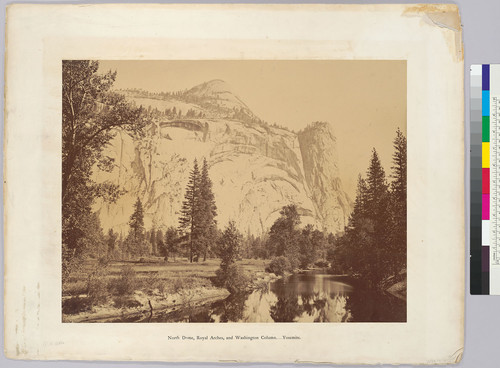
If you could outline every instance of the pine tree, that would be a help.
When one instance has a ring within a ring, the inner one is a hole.
[[[156,229],[153,227],[150,232],[149,241],[150,239],[151,249],[151,254],[155,255],[156,253],[156,248],[157,244],[156,237]]]
[[[373,218],[377,217],[381,210],[383,210],[380,206],[386,198],[388,191],[388,187],[385,176],[385,172],[375,149],[373,149],[369,168],[367,174],[367,184],[368,188],[367,193],[367,203],[368,215]]]
[[[350,217],[349,222],[345,234],[336,241],[336,247],[329,257],[331,261],[335,263],[336,270],[342,272],[349,272],[355,275],[360,275],[370,277],[371,273],[371,266],[375,258],[375,251],[373,238],[374,228],[374,223],[369,210],[369,191],[367,181],[359,175],[355,202],[353,211]]]
[[[161,250],[164,245],[163,233],[161,229],[158,229],[156,233],[156,236],[155,251],[154,255],[156,255],[160,254]]]
[[[181,210],[181,216],[179,220],[179,227],[181,232],[188,238],[189,254],[190,263],[193,259],[197,261],[199,252],[200,232],[199,216],[198,212],[200,196],[200,174],[197,161],[195,158],[193,168],[190,174],[189,180],[186,189],[185,198]]]
[[[128,243],[129,241],[129,247],[131,247],[131,253],[136,254],[142,255],[144,252],[143,245],[145,238],[144,217],[142,203],[138,197],[136,202],[134,205],[134,211],[131,216],[129,223],[130,229]]]
[[[393,156],[393,166],[391,167],[392,171],[391,177],[393,178],[393,182],[391,184],[391,188],[394,195],[396,199],[406,205],[407,172],[407,139],[398,127],[396,134],[396,136],[393,142],[394,151]]]
[[[351,215],[348,227],[351,229],[358,228],[362,227],[362,223],[368,216],[367,204],[368,202],[368,190],[366,180],[359,174],[356,193],[356,197],[352,214]]]
[[[393,254],[391,248],[391,238],[392,218],[390,208],[390,203],[389,188],[386,179],[384,170],[381,164],[376,150],[374,148],[370,165],[367,174],[367,204],[368,214],[373,225],[371,257],[370,266],[370,277],[372,282],[377,283],[381,281],[389,272],[393,265]]]
[[[334,254],[334,259],[339,263],[341,268],[355,275],[360,276],[372,285],[376,285],[391,273],[394,263],[394,255],[392,245],[393,218],[391,208],[391,197],[386,179],[385,172],[375,149],[373,149],[366,180],[359,176],[355,203],[345,235],[339,239],[338,246]]]
[[[211,245],[216,241],[216,223],[215,218],[217,215],[215,199],[212,189],[212,182],[209,176],[208,169],[208,165],[206,160],[204,157],[201,174],[200,185],[200,199],[198,207],[198,215],[200,223],[200,249],[203,255],[205,261]]]
[[[391,176],[393,180],[391,184],[391,205],[393,225],[391,232],[391,246],[394,257],[393,268],[394,273],[400,272],[401,268],[406,267],[407,241],[407,142],[406,138],[398,128],[393,144],[394,148],[392,172]]]
[[[116,244],[118,236],[118,234],[114,232],[112,228],[110,228],[108,232],[107,244],[108,246],[107,253],[108,251],[108,256],[112,256],[114,253],[116,249]]]

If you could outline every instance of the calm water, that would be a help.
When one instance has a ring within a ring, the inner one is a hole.
[[[406,322],[406,302],[386,293],[376,292],[358,285],[347,277],[330,275],[319,272],[309,272],[305,274],[295,275],[270,283],[264,290],[257,290],[248,294],[232,295],[225,299],[201,306],[184,308],[167,314],[158,313],[153,316],[151,322]]]

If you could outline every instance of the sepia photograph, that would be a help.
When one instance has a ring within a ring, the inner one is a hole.
[[[407,60],[62,60],[62,225],[61,254],[62,276],[62,323],[196,322],[203,323],[244,322],[378,322],[407,322]]]

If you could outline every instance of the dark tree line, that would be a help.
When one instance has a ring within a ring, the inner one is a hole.
[[[391,175],[392,183],[388,183],[377,152],[373,149],[369,167],[365,178],[358,176],[357,193],[353,211],[344,235],[337,239],[335,251],[331,253],[330,259],[334,268],[339,272],[346,272],[352,275],[361,277],[373,285],[379,285],[386,277],[395,276],[406,269],[407,239],[407,232],[406,228],[407,214],[406,191],[407,177],[406,138],[398,128],[394,142],[394,149],[392,171]]]
[[[302,228],[299,227],[301,222],[297,207],[293,204],[282,207],[280,213],[280,217],[275,221],[270,230],[267,245],[270,254],[275,257],[270,266],[269,271],[280,274],[291,271],[295,269],[305,269],[316,264],[319,261],[326,258],[326,254],[329,246],[329,237],[322,231],[309,224]]]

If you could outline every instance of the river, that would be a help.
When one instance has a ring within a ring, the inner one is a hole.
[[[346,276],[338,276],[330,275],[321,271],[311,271],[306,273],[293,275],[270,283],[264,288],[249,293],[238,295],[231,295],[225,299],[200,306],[182,308],[176,311],[165,313],[160,312],[154,315],[150,322],[406,322],[406,302],[384,292],[367,288]]]

